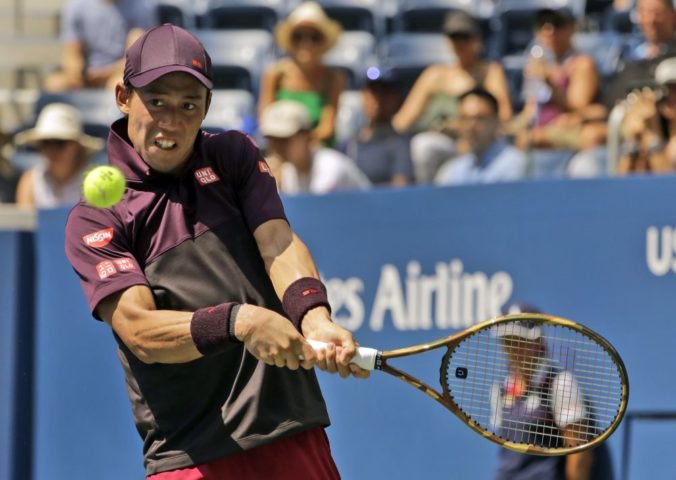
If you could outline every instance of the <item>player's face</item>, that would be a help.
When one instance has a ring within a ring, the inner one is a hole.
[[[129,93],[122,87],[117,87],[118,103],[122,112],[128,116],[128,135],[135,149],[148,165],[159,172],[168,173],[174,172],[184,164],[192,153],[193,145],[208,108],[208,92],[205,86],[192,76],[181,72],[175,72],[164,76],[144,87]]]
[[[503,347],[508,357],[508,362],[511,367],[526,374],[531,374],[536,370],[542,351],[542,347],[540,341],[532,341],[519,337],[507,336],[503,338]]]
[[[498,130],[499,122],[496,114],[492,109],[489,103],[480,97],[471,95],[462,100],[459,109],[459,117],[461,121],[461,130],[465,139],[473,150],[483,146],[487,146],[494,142],[498,134]]]

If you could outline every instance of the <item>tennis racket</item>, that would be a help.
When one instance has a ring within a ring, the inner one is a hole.
[[[522,453],[550,456],[574,453],[594,447],[609,437],[619,424],[626,410],[629,389],[627,373],[621,358],[609,342],[587,327],[563,318],[541,314],[512,314],[488,320],[456,334],[428,343],[387,351],[359,347],[354,363],[367,370],[379,370],[392,375],[415,387],[444,406],[482,436],[506,448]],[[441,360],[439,381],[441,389],[437,390],[412,375],[390,365],[392,359],[446,348]],[[325,343],[309,340],[315,350],[326,347]]]

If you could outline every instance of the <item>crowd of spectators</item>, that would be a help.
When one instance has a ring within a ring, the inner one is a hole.
[[[455,61],[426,64],[412,79],[377,54],[351,72],[326,62],[326,54],[336,47],[345,30],[319,3],[303,1],[276,24],[272,32],[278,55],[266,65],[254,94],[257,103],[255,127],[248,132],[257,139],[283,194],[326,193],[337,190],[423,184],[452,185],[512,181],[551,176],[576,178],[643,173],[672,173],[676,168],[676,11],[671,0],[615,0],[593,21],[566,7],[533,7],[531,38],[519,55],[518,70],[503,57],[490,57],[484,21],[462,10],[448,10],[438,37]],[[76,113],[59,103],[36,113],[35,124],[2,137],[4,157],[0,157],[0,200],[44,207],[67,205],[73,201],[72,189],[98,144],[83,131]],[[82,0],[69,0],[62,11],[62,38],[64,55],[61,66],[44,80],[43,91],[50,94],[87,88],[107,88],[120,80],[125,47],[145,30],[161,20],[151,1],[96,0],[81,8]],[[612,71],[605,71],[595,52],[577,48],[575,35],[591,31],[611,32],[621,43]],[[346,138],[337,135],[342,96],[350,90],[358,94],[361,111]],[[22,174],[12,161],[13,149],[32,148],[40,161]],[[62,131],[45,129],[50,114],[69,117],[74,123],[67,139]],[[617,133],[616,148],[609,144],[613,128]],[[620,123],[609,121],[615,111],[620,111]]]

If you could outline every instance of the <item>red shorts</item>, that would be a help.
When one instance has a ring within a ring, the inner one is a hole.
[[[323,428],[308,430],[257,448],[219,459],[206,464],[202,464],[192,467],[165,472],[148,476],[147,480],[259,480],[263,479],[286,480],[339,480],[340,476],[331,455],[328,439]]]

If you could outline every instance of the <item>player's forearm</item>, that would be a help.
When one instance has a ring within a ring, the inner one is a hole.
[[[273,220],[256,229],[255,235],[267,272],[280,299],[289,286],[295,281],[304,277],[310,277],[319,278],[315,264],[307,247],[291,230],[287,223],[282,220]]]
[[[127,318],[123,320],[113,321],[113,328],[133,354],[144,363],[185,363],[199,358],[203,355],[197,350],[191,334],[191,323],[194,312],[185,312],[165,310],[155,310],[140,313],[132,318]]]
[[[593,457],[591,451],[586,451],[580,453],[568,455],[566,459],[566,480],[591,480],[591,469]]]

